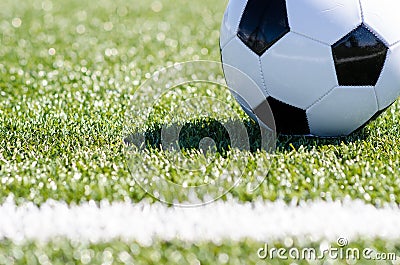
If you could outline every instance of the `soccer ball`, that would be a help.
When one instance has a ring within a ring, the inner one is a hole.
[[[223,64],[242,71],[242,77],[230,71],[225,71],[225,76],[228,86],[241,93],[234,93],[236,98],[246,112],[255,119],[261,115],[256,111],[261,104],[268,104],[273,113],[277,132],[292,135],[310,135],[326,137],[346,136],[360,128],[376,117],[397,100],[400,90],[400,0],[230,0],[222,23],[220,43]],[[257,99],[245,88],[240,79],[245,75],[252,79],[261,91]]]

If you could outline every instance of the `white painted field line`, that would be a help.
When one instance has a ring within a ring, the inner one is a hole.
[[[134,240],[146,245],[151,243],[154,239],[170,240],[177,239],[193,242],[204,241],[237,240],[248,238],[267,242],[278,239],[283,239],[289,236],[302,239],[306,236],[311,236],[311,240],[335,240],[340,237],[345,237],[350,240],[358,237],[369,238],[379,237],[385,239],[400,239],[400,209],[396,207],[389,207],[377,209],[360,201],[349,201],[345,203],[333,202],[312,202],[304,203],[298,207],[288,205],[282,202],[261,202],[242,204],[235,202],[217,202],[203,207],[193,208],[170,208],[162,204],[149,204],[144,202],[139,204],[119,203],[102,203],[100,208],[93,203],[83,204],[79,206],[69,206],[65,203],[52,201],[47,202],[39,208],[31,203],[16,207],[12,200],[8,201],[0,206],[0,238],[8,238],[14,241],[32,240],[45,241],[60,237],[64,237],[74,240],[89,240],[94,242],[109,241],[113,239]]]

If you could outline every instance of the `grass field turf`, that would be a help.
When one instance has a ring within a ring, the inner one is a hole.
[[[0,4],[0,202],[12,194],[17,204],[29,201],[39,205],[50,199],[76,203],[92,200],[98,202],[104,199],[111,201],[140,201],[144,198],[149,198],[137,184],[127,166],[123,132],[126,112],[136,88],[157,69],[177,62],[200,59],[219,60],[218,36],[220,23],[226,2],[202,1],[86,1],[19,1],[4,0]],[[237,198],[243,202],[259,198],[274,201],[279,199],[287,202],[318,199],[343,200],[346,196],[361,199],[379,208],[388,203],[399,204],[399,173],[398,122],[399,104],[397,103],[377,120],[360,132],[348,138],[326,140],[292,137],[279,137],[277,152],[271,157],[262,151],[241,152],[237,155],[249,160],[245,179],[268,172],[268,177],[258,190],[252,193],[248,192],[245,185],[238,186],[222,199]],[[168,256],[172,250],[183,256],[197,257],[204,264],[223,263],[225,256],[218,258],[224,253],[230,257],[229,264],[238,264],[258,262],[254,251],[263,243],[257,242],[225,242],[220,245],[210,244],[189,245],[183,242],[156,242],[153,247],[140,246],[135,243],[113,242],[93,245],[57,239],[54,243],[45,244],[33,243],[18,244],[5,240],[0,245],[0,263],[27,263],[40,262],[41,253],[45,253],[51,260],[59,259],[61,263],[83,263],[81,256],[83,249],[90,248],[93,255],[92,264],[99,263],[107,249],[131,255],[138,264],[149,264],[153,252],[159,248],[158,254]],[[187,181],[197,183],[203,181],[201,173],[187,178],[176,171],[168,172],[166,155],[157,148],[148,148],[148,157],[138,153],[137,172],[143,177],[169,173],[170,178],[178,182]],[[212,87],[211,95],[228,103],[252,130],[257,130],[224,88]],[[159,105],[160,115],[153,115],[149,123],[156,127],[168,124],[167,114],[171,108],[170,101],[166,100]],[[399,251],[395,244],[382,241],[366,242],[361,239],[359,245],[372,246],[388,251]],[[193,117],[191,124],[196,128],[214,128],[211,121]],[[195,96],[209,95],[210,87],[199,86]],[[235,113],[219,113],[213,118],[224,119],[233,118]],[[155,142],[159,141],[157,130],[148,130],[149,137]],[[221,155],[215,169],[217,172],[228,161]],[[165,196],[174,196],[185,201],[185,194],[170,194],[165,190]],[[140,249],[140,256],[132,255],[132,245]],[[11,258],[22,251],[26,254],[22,259]],[[148,174],[148,165],[155,169]],[[151,100],[150,94],[142,100]],[[178,259],[175,263],[188,263]],[[186,122],[183,115],[180,121]]]

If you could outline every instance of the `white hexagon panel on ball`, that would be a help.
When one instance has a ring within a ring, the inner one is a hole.
[[[353,132],[365,124],[378,112],[378,108],[374,88],[372,87],[342,87],[335,87],[332,91],[307,110],[307,115],[311,133],[315,135],[326,137],[337,136],[346,136]]]
[[[364,23],[374,30],[380,36],[384,39],[389,46],[390,46],[400,41],[400,17],[399,13],[400,9],[400,1],[396,0],[360,0]]]
[[[268,94],[281,101],[304,110],[311,105],[333,88],[338,85],[332,53],[330,46],[315,41],[304,37],[295,33],[290,32],[269,49],[261,58],[262,69]]]
[[[308,37],[325,43],[331,45],[362,23],[362,19],[360,6],[358,0],[337,0],[333,1],[329,0],[287,0],[287,6],[289,22],[292,31],[304,35]],[[372,0],[379,3],[380,1]]]
[[[379,106],[379,110],[383,110],[390,106],[400,95],[400,43],[388,49],[389,51],[387,61],[384,67],[381,75],[376,85],[375,90]]]
[[[223,48],[222,53],[223,63],[229,65],[238,69],[248,76],[259,86],[261,90],[264,90],[264,86],[262,78],[259,56],[249,49],[239,38],[235,37]]]

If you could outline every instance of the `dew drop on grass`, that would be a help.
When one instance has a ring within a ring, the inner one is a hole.
[[[151,7],[152,11],[157,13],[161,11],[162,11],[163,7],[162,3],[159,1],[154,1],[151,5]]]
[[[12,23],[13,27],[18,28],[22,25],[22,21],[21,19],[17,17],[18,18],[14,18],[12,21]]]

